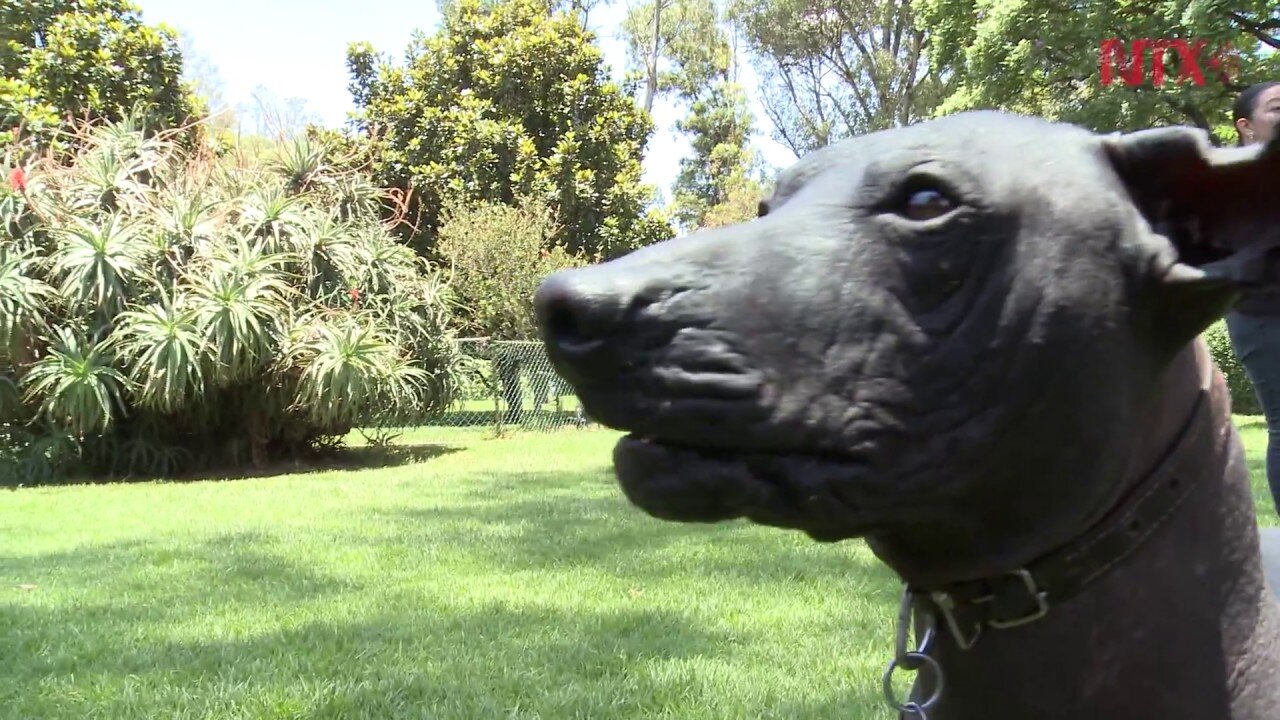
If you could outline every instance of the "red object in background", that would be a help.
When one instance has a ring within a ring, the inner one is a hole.
[[[353,303],[355,303],[359,301],[361,294],[360,290],[356,287],[352,287],[349,291],[349,296]]]
[[[17,191],[21,193],[25,193],[27,185],[27,179],[25,171],[20,167],[14,167],[9,174],[9,180],[12,187]]]
[[[1108,38],[1100,43],[1100,69],[1103,85],[1110,87],[1118,76],[1125,86],[1142,86],[1148,80],[1145,65],[1146,55],[1151,54],[1152,64],[1150,81],[1157,87],[1164,86],[1166,78],[1166,62],[1173,59],[1177,73],[1176,83],[1189,79],[1195,86],[1205,86],[1207,69],[1224,83],[1234,79],[1239,73],[1240,54],[1230,43],[1212,49],[1204,38],[1190,41],[1182,38],[1139,38],[1130,43],[1128,49],[1120,38]]]

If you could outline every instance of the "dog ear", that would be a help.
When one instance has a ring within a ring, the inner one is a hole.
[[[1175,346],[1185,344],[1228,311],[1244,290],[1280,287],[1280,156],[1280,135],[1267,144],[1242,147],[1213,147],[1205,131],[1184,127],[1173,127],[1104,136],[1104,152],[1139,213],[1145,218],[1155,234],[1167,240],[1155,254],[1158,297],[1154,298],[1155,328]]]

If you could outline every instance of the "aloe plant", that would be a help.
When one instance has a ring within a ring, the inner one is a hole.
[[[39,412],[51,423],[81,437],[110,430],[114,419],[124,413],[123,391],[127,378],[113,366],[113,358],[103,343],[95,343],[66,326],[60,326],[55,331],[46,355],[32,364],[21,380],[26,386],[25,400],[40,402]]]
[[[167,413],[180,412],[202,399],[206,390],[206,373],[211,363],[209,347],[199,328],[199,312],[183,297],[176,300],[167,299],[123,313],[118,319],[114,336],[117,356],[127,369],[133,386],[133,398],[136,404]]]
[[[381,198],[365,177],[328,158],[322,141],[307,137],[254,156],[184,148],[123,123],[82,129],[82,153],[68,165],[52,156],[26,160],[19,187],[0,187],[0,472],[30,482],[69,473],[140,476],[233,465],[306,452],[355,427],[382,427],[421,420],[448,405],[456,371],[447,285],[436,269],[394,238],[377,217]]]
[[[139,231],[137,223],[111,213],[101,222],[89,221],[73,216],[68,226],[53,231],[57,239],[53,257],[52,276],[57,279],[60,293],[63,299],[77,308],[109,319],[122,312],[145,268],[153,249]]]
[[[33,250],[14,243],[7,246],[0,246],[0,361],[7,359],[14,362],[22,355],[29,352],[36,340],[35,334],[43,329],[48,310],[47,303],[54,293],[52,288],[37,276],[37,260]]]

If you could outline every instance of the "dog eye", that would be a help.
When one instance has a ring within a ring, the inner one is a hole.
[[[951,198],[941,191],[935,188],[927,188],[914,191],[908,196],[900,209],[902,216],[914,221],[926,221],[945,215],[957,206]]]

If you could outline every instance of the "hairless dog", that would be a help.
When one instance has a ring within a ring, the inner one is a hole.
[[[897,668],[919,671],[911,698],[893,700],[905,717],[939,719],[1259,720],[1280,718],[1280,607],[1266,582],[1249,480],[1224,384],[1198,336],[1248,288],[1280,283],[1280,142],[1249,148],[1215,148],[1201,131],[1175,127],[1101,136],[1075,126],[1000,112],[974,111],[857,137],[812,153],[784,172],[757,220],[667,241],[600,265],[558,273],[545,279],[534,298],[547,350],[593,419],[626,432],[613,453],[616,474],[627,499],[658,519],[710,523],[735,518],[802,531],[821,542],[861,538],[905,583]]]

